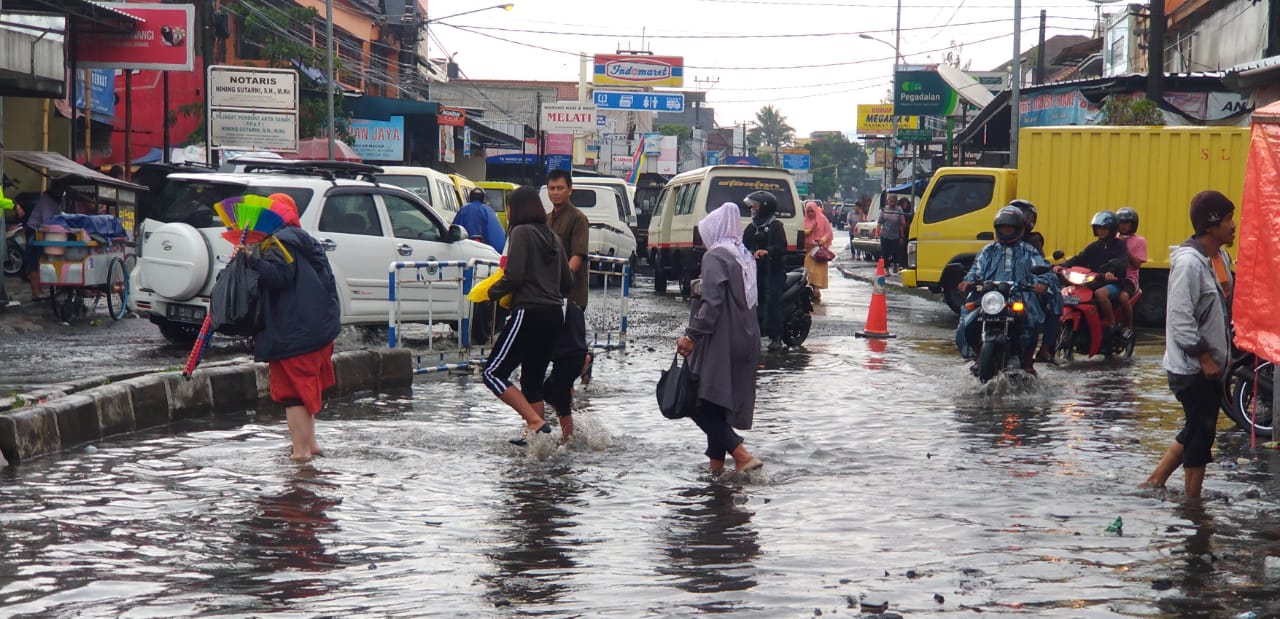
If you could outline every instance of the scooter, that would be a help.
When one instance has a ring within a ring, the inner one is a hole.
[[[1021,333],[1026,328],[1025,305],[1022,300],[1013,298],[1012,292],[1033,291],[1034,287],[1007,281],[986,281],[977,283],[971,289],[970,300],[965,305],[965,310],[978,312],[975,319],[981,323],[981,344],[974,372],[982,383],[988,382],[1003,372],[1022,371],[1023,359],[1030,352],[1023,349]],[[1038,275],[1047,272],[1047,267],[1037,267],[1034,273]]]
[[[1060,319],[1061,325],[1056,349],[1061,358],[1070,363],[1077,352],[1085,358],[1101,355],[1108,359],[1118,354],[1127,358],[1132,356],[1137,335],[1131,332],[1127,338],[1115,323],[1103,320],[1094,301],[1095,289],[1104,283],[1100,275],[1084,267],[1072,267],[1061,272],[1064,285],[1061,291],[1063,303],[1063,312]],[[1141,295],[1140,291],[1127,301],[1131,311]],[[1120,304],[1117,298],[1115,305]]]
[[[20,223],[8,226],[5,232],[3,272],[4,276],[14,276],[24,273],[24,257],[27,241],[25,227]]]
[[[797,269],[787,273],[780,303],[783,317],[783,343],[790,347],[800,346],[808,336],[812,323],[813,299],[813,290],[807,279],[804,269]]]
[[[1233,347],[1231,362],[1225,372],[1221,408],[1239,428],[1275,438],[1273,434],[1274,422],[1273,397],[1275,364]]]

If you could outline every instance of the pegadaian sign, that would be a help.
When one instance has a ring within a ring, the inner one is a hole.
[[[683,87],[683,57],[597,54],[594,58],[593,84],[609,86],[648,86]]]

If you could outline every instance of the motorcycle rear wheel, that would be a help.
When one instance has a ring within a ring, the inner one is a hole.
[[[23,272],[24,266],[24,254],[23,249],[12,243],[6,243],[4,267],[4,276],[16,276]]]
[[[1247,430],[1252,429],[1258,433],[1271,437],[1274,426],[1274,414],[1270,398],[1259,389],[1256,416],[1252,408],[1254,403],[1254,384],[1252,376],[1250,379],[1239,379],[1232,382],[1229,403],[1224,409],[1227,414],[1240,429]],[[1273,384],[1274,366],[1271,362],[1264,362],[1257,370],[1257,379],[1260,384]]]
[[[811,316],[807,313],[802,311],[793,312],[786,320],[784,326],[782,339],[785,344],[790,347],[795,347],[799,346],[806,340],[811,328],[812,320]]]

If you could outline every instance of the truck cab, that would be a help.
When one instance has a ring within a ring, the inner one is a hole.
[[[935,174],[924,194],[909,232],[907,250],[907,267],[901,274],[903,285],[910,287],[925,287],[936,292],[942,292],[946,303],[957,312],[964,300],[956,288],[970,267],[977,253],[995,239],[992,225],[996,212],[1015,198],[1017,171],[999,168],[941,168]]]

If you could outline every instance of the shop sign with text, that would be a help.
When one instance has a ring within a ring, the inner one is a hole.
[[[671,56],[653,56],[598,54],[594,56],[593,84],[613,86],[655,86],[679,88],[683,86],[683,58]]]
[[[192,71],[194,67],[194,4],[129,3],[105,4],[105,6],[138,18],[140,22],[129,32],[103,28],[90,28],[76,34],[75,63],[79,68],[104,68],[111,69]]]

